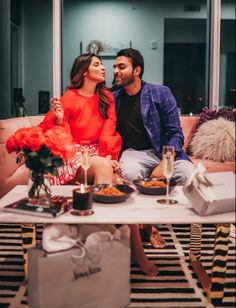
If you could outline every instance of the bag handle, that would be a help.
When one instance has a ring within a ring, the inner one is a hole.
[[[99,231],[93,233],[88,236],[85,243],[83,243],[79,237],[77,240],[75,246],[81,249],[82,253],[78,255],[71,255],[72,260],[77,263],[79,261],[83,261],[86,253],[89,260],[96,262],[96,259],[99,258],[102,252],[102,248],[101,244],[105,242],[112,242],[114,237],[110,232],[103,231]],[[97,248],[95,251],[90,247],[95,247]]]

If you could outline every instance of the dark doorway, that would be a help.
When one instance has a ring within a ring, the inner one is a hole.
[[[170,87],[177,101],[178,106],[181,110],[181,114],[198,114],[205,105],[206,100],[205,95],[205,69],[206,47],[205,43],[166,43],[164,46],[164,84]]]

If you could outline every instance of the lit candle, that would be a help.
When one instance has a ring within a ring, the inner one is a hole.
[[[92,204],[93,202],[92,197],[92,193],[90,189],[82,184],[81,183],[80,187],[73,190],[73,207],[74,211],[72,211],[72,214],[81,215],[81,216],[85,215],[89,215],[93,213],[92,208]]]

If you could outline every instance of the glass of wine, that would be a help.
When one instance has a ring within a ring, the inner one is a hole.
[[[81,145],[80,153],[81,157],[80,155],[81,168],[82,167],[84,171],[84,186],[86,187],[88,186],[87,173],[88,170],[91,164],[90,157],[89,146],[90,142],[88,141],[81,141],[80,145]]]
[[[177,201],[169,198],[169,193],[170,179],[172,176],[174,172],[174,154],[175,156],[174,146],[163,146],[163,152],[162,150],[163,158],[163,163],[162,167],[163,169],[163,173],[167,180],[166,194],[166,198],[157,200],[158,203],[165,204],[173,204],[177,203]]]

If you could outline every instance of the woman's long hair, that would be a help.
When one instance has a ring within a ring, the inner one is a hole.
[[[86,53],[79,56],[75,59],[71,70],[70,77],[71,84],[66,88],[69,89],[79,89],[83,86],[84,82],[84,74],[88,69],[91,62],[92,57],[96,57],[101,60],[101,59],[98,55],[91,53]],[[99,101],[99,111],[102,117],[104,118],[108,118],[107,113],[107,112],[109,105],[109,100],[104,90],[107,89],[107,88],[104,82],[103,83],[99,83],[96,88],[96,92],[98,93]]]

